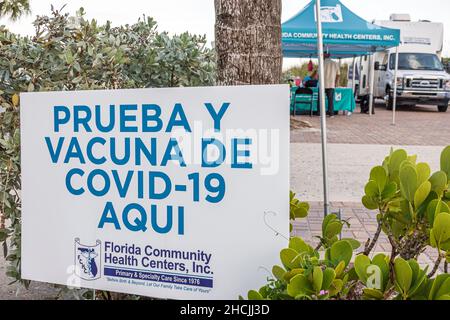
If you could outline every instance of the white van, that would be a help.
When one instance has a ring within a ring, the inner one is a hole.
[[[444,28],[442,23],[434,23],[427,21],[412,22],[410,16],[406,14],[392,14],[389,21],[373,21],[378,25],[401,30],[401,43],[399,49],[399,60],[397,78],[398,89],[397,98],[397,105],[406,105],[413,106],[417,104],[426,105],[437,105],[440,112],[446,112],[450,99],[450,75],[446,72],[441,60],[441,56],[443,48],[443,40]],[[375,79],[374,98],[380,98],[385,100],[387,109],[391,110],[393,106],[393,95],[396,48],[392,48],[375,54]],[[358,60],[359,73],[360,77],[358,95],[363,97],[368,95],[370,74],[369,59],[363,57]]]

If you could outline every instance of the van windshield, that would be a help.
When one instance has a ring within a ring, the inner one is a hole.
[[[439,59],[435,54],[415,53],[399,53],[399,61],[398,70],[421,70],[440,71],[444,70],[443,66]],[[395,69],[395,54],[391,54],[390,61],[390,69],[393,70]]]

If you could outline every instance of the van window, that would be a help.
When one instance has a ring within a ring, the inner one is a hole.
[[[439,71],[443,71],[443,66],[439,59],[435,54],[417,53],[399,53],[399,59],[398,70],[422,70]],[[389,66],[391,70],[395,70],[395,54],[390,54],[390,61]]]
[[[382,62],[382,65],[387,65],[388,61],[388,59],[389,55],[387,54],[385,54]]]

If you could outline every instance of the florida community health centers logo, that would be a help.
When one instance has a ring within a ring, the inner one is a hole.
[[[81,244],[79,238],[75,238],[75,274],[82,279],[87,280],[95,280],[101,278],[101,241],[97,240],[95,245],[91,246]]]
[[[337,6],[322,6],[321,9],[321,18],[322,22],[327,23],[336,23],[343,22],[343,19],[342,8],[340,4],[335,5]],[[316,20],[317,22],[317,18],[315,15]]]

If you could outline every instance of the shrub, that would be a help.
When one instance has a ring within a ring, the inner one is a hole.
[[[365,188],[365,195],[362,200],[365,207],[371,210],[377,210],[378,231],[372,242],[365,250],[365,254],[369,254],[378,238],[381,230],[386,234],[392,247],[392,259],[399,255],[405,260],[416,259],[427,247],[431,246],[437,250],[438,256],[435,266],[430,272],[430,276],[434,275],[445,255],[450,249],[450,192],[449,188],[450,176],[450,145],[441,154],[441,171],[431,174],[430,166],[425,163],[417,163],[417,156],[407,156],[406,150],[394,150],[384,161],[382,165],[372,169],[370,179]]]
[[[23,37],[12,33],[0,26],[0,104],[4,111],[0,113],[0,239],[5,257],[10,263],[6,274],[17,281],[21,280],[20,273],[21,251],[20,252],[21,219],[20,140],[19,93],[30,91],[50,91],[108,89],[213,85],[215,76],[214,52],[206,47],[206,37],[187,34],[170,36],[166,33],[159,33],[156,28],[156,22],[150,18],[139,19],[135,24],[116,27],[112,27],[109,22],[101,26],[94,20],[89,21],[84,18],[84,10],[80,9],[74,18],[52,8],[52,16],[39,16],[35,21],[36,35],[32,37]]]
[[[322,300],[326,299],[341,300],[395,300],[450,300],[450,276],[447,272],[450,259],[450,145],[441,154],[441,171],[432,174],[429,165],[425,163],[417,163],[417,156],[409,156],[404,150],[392,150],[381,166],[372,168],[362,201],[367,210],[378,210],[377,219],[379,227],[372,240],[367,243],[363,251],[357,255],[353,252],[359,248],[359,242],[353,239],[339,239],[338,235],[346,223],[339,220],[336,215],[329,215],[323,220],[319,246],[314,249],[302,239],[295,237],[290,239],[289,247],[280,252],[281,266],[274,266],[272,270],[273,277],[269,279],[267,284],[257,291],[253,290],[248,293],[248,299],[257,300],[268,299],[291,300]],[[422,269],[417,262],[418,257],[425,249],[431,247],[437,250],[438,257],[432,270]],[[370,259],[370,255],[382,231],[386,234],[392,246],[392,255],[378,254]],[[443,260],[445,273],[434,277]]]

